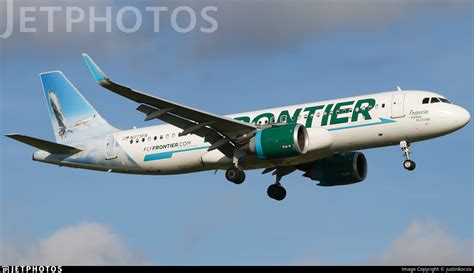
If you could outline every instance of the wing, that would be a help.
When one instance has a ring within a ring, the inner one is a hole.
[[[212,144],[209,150],[218,149],[229,157],[233,156],[237,139],[243,135],[252,134],[256,131],[257,127],[255,125],[210,113],[140,92],[114,82],[107,77],[107,76],[87,54],[83,54],[83,58],[95,80],[103,87],[115,93],[141,104],[137,109],[147,115],[145,120],[159,119],[171,124],[184,130],[180,135],[195,134],[205,138],[205,140]]]

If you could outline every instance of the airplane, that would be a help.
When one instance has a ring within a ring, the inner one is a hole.
[[[443,96],[434,92],[414,90],[402,90],[398,87],[395,91],[260,110],[223,116],[190,107],[141,92],[112,81],[92,59],[89,55],[84,53],[83,58],[92,76],[100,86],[137,103],[137,110],[145,114],[145,121],[160,120],[166,124],[128,130],[120,130],[110,125],[59,70],[40,74],[56,139],[52,142],[20,134],[10,134],[5,136],[40,149],[33,154],[33,160],[62,166],[108,172],[151,175],[171,175],[213,170],[225,170],[225,179],[240,185],[245,179],[245,170],[260,169],[275,176],[275,182],[268,187],[267,193],[270,198],[280,201],[286,197],[286,191],[281,182],[281,178],[295,171],[303,172],[303,176],[325,187],[346,185],[362,182],[367,176],[368,166],[366,158],[359,150],[396,145],[400,146],[404,158],[403,167],[411,172],[417,167],[411,156],[411,144],[445,135],[460,129],[470,123],[470,113],[460,106],[452,104]]]

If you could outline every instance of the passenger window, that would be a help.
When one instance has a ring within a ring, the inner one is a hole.
[[[160,140],[164,139],[163,138],[163,135],[160,135]]]
[[[422,104],[428,104],[429,102],[429,98],[424,98],[422,102]]]
[[[172,135],[172,137],[173,139],[176,135],[174,132]]]
[[[145,138],[142,138],[142,142],[145,142]]]
[[[168,139],[169,138],[169,134],[166,134],[165,138]]]
[[[440,101],[438,98],[434,97],[431,98],[431,103],[439,103]]]
[[[287,121],[287,117],[286,116],[282,116],[281,122],[282,121],[284,123]]]
[[[139,143],[139,139],[137,137],[136,142],[137,143]]]
[[[130,144],[133,144],[133,140],[130,140]]]
[[[385,103],[383,103],[382,106],[382,108],[385,108]]]
[[[154,136],[154,140],[156,141],[157,140],[157,136]]]

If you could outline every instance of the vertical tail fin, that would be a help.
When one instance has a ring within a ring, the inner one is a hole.
[[[76,140],[97,135],[110,133],[116,131],[91,105],[65,76],[61,71],[54,71],[40,74],[41,79],[46,98],[51,120],[53,127],[57,143],[69,143]]]

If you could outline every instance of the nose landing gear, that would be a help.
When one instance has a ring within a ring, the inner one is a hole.
[[[403,164],[404,168],[410,171],[413,171],[416,167],[416,163],[414,161],[410,160],[405,160]]]
[[[400,144],[401,149],[403,153],[405,160],[403,163],[403,167],[407,170],[412,171],[416,168],[416,165],[414,161],[410,160],[410,153],[411,155],[410,147],[410,143],[406,141],[401,141]]]

